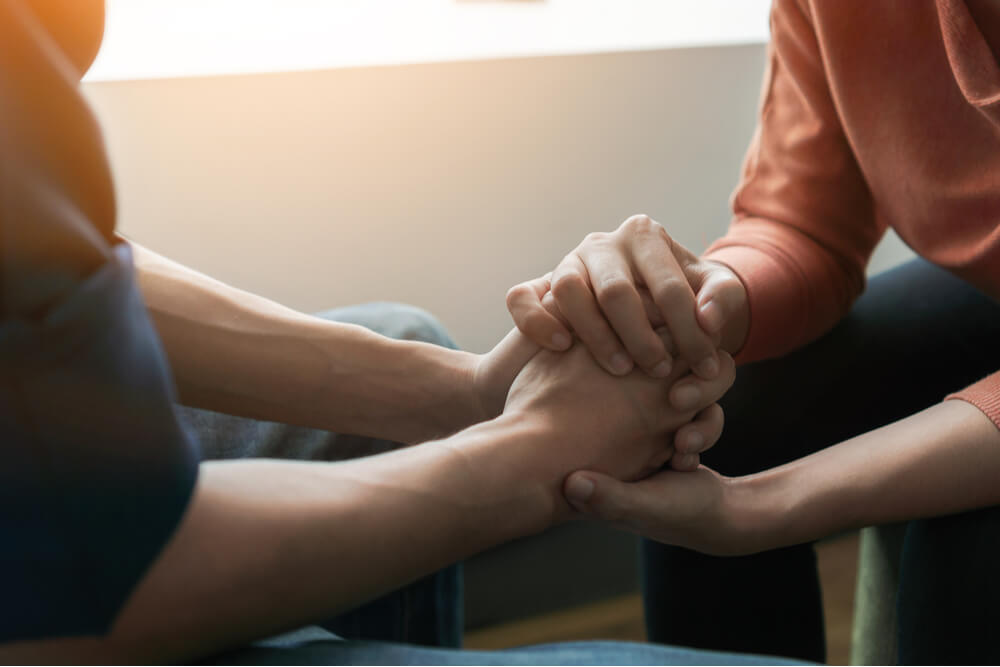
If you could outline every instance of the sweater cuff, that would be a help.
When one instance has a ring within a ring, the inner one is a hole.
[[[969,386],[962,390],[947,396],[945,400],[956,399],[963,400],[977,407],[1000,429],[1000,370]]]

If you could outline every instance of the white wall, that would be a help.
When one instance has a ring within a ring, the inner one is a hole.
[[[763,60],[761,44],[639,52],[342,69],[310,72],[85,84],[105,128],[119,192],[121,229],[140,242],[216,277],[306,311],[369,300],[398,300],[421,306],[438,315],[466,349],[487,350],[510,327],[503,301],[508,286],[547,271],[589,231],[611,229],[631,213],[646,212],[662,222],[681,242],[698,251],[724,231],[728,220],[728,198],[753,126]],[[897,244],[877,257],[876,267],[886,266],[905,254]]]

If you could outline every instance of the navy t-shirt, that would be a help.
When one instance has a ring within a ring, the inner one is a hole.
[[[173,411],[174,391],[165,356],[138,291],[128,245],[114,242],[114,192],[99,130],[79,91],[79,76],[96,49],[103,13],[102,3],[89,0],[0,0],[0,539],[0,642],[107,632],[126,599],[177,527],[193,490],[197,473],[197,450]]]

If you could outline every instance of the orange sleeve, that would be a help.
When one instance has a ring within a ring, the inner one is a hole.
[[[748,338],[737,359],[742,362],[780,356],[822,335],[841,319],[864,288],[866,264],[886,228],[875,216],[872,198],[839,119],[824,64],[823,53],[809,10],[793,0],[775,0],[771,12],[771,38],[757,128],[745,160],[741,180],[732,198],[734,216],[729,232],[710,247],[704,257],[730,265],[747,287],[751,321]]]
[[[947,397],[947,399],[959,399],[970,403],[978,408],[991,419],[1000,430],[1000,370],[967,387]]]

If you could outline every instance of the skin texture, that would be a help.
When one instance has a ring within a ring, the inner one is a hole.
[[[0,661],[31,660],[137,662],[186,660],[308,623],[353,606],[455,560],[503,541],[541,530],[574,514],[561,493],[567,473],[582,466],[629,479],[641,478],[670,455],[669,433],[692,417],[673,410],[665,399],[667,382],[635,371],[622,379],[605,373],[580,346],[563,354],[537,353],[515,333],[510,345],[532,355],[514,381],[503,415],[441,440],[382,455],[336,464],[284,462],[268,460],[204,463],[195,494],[178,530],[133,594],[107,637],[51,640],[0,646]],[[725,392],[733,378],[731,364],[712,387],[718,396]],[[350,572],[350,577],[328,577],[329,571]]]
[[[481,549],[540,530],[573,514],[561,490],[569,472],[585,467],[635,480],[671,456],[673,431],[689,423],[698,408],[674,409],[666,399],[672,377],[656,378],[637,372],[619,378],[601,371],[582,347],[562,354],[543,353],[515,330],[487,355],[472,355],[423,344],[385,339],[361,328],[318,320],[215,281],[133,244],[140,287],[175,372],[181,398],[188,404],[250,416],[424,444],[349,462],[325,464],[264,460],[202,463],[196,488],[177,530],[133,591],[108,635],[0,645],[0,662],[181,662],[333,615]],[[0,123],[3,211],[91,235],[75,247],[56,248],[20,243],[28,267],[41,258],[79,280],[104,262],[115,221],[113,188],[99,130],[78,89],[79,73],[21,1],[0,0]],[[723,369],[705,391],[706,406],[723,394],[733,380],[731,359],[723,358]],[[713,434],[711,419],[687,426]],[[29,306],[14,301],[4,303],[14,313]],[[35,290],[41,306],[50,295]],[[21,293],[7,284],[12,298]]]
[[[268,300],[221,283],[132,243],[141,290],[171,363],[182,403],[243,416],[415,443],[449,435],[500,413],[513,378],[536,348],[524,340],[504,342],[485,355],[476,355],[418,342],[390,340],[357,326],[326,321],[299,313]]]
[[[656,540],[716,555],[741,555],[813,540],[833,533],[862,526],[948,514],[1000,503],[1000,489],[995,482],[1000,472],[1000,432],[985,414],[969,403],[953,399],[788,464],[750,476],[726,478],[703,466],[693,473],[664,472],[634,483],[624,483],[596,472],[576,472],[567,479],[565,490],[568,499],[581,514],[613,523]]]
[[[614,374],[627,373],[635,364],[657,378],[668,375],[677,356],[684,359],[699,378],[710,379],[719,372],[717,347],[734,353],[741,347],[750,324],[745,287],[726,265],[700,259],[671,238],[662,226],[643,214],[630,217],[611,233],[591,233],[546,276],[514,286],[507,294],[507,305],[518,328],[540,346],[557,351],[567,347],[572,333],[582,340],[605,369]],[[672,354],[653,331],[658,321],[667,327],[677,351]],[[551,293],[557,309],[547,309],[542,300]]]
[[[699,465],[700,455],[714,445],[722,431],[723,415],[721,408],[707,400],[704,384],[719,373],[721,351],[734,352],[740,348],[750,322],[745,288],[732,271],[723,264],[700,260],[671,239],[661,225],[641,214],[627,219],[613,234],[591,234],[549,274],[510,288],[506,302],[517,327],[536,344],[554,351],[564,350],[574,337],[582,341],[605,369],[616,375],[633,369],[632,355],[651,377],[670,376],[678,363],[689,369],[692,362],[701,365],[701,371],[682,375],[671,389],[669,399],[676,410],[698,410],[694,424],[675,435],[676,452],[669,465],[676,471],[694,471]],[[708,373],[705,368],[704,346],[711,350]],[[686,358],[681,345],[688,346]]]

